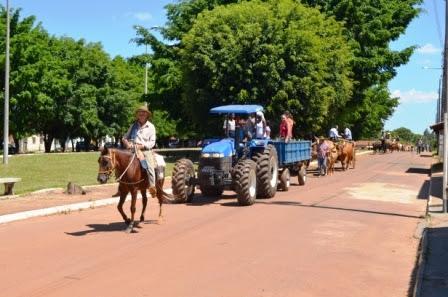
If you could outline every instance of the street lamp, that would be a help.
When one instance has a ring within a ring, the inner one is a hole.
[[[5,87],[4,110],[4,120],[3,155],[3,164],[8,164],[8,160],[9,138],[9,74],[10,68],[9,70],[10,63],[9,54],[10,32],[10,27],[9,4],[9,0],[6,0],[6,46],[5,69]]]
[[[145,66],[144,84],[144,94],[146,95],[148,91],[148,70],[150,67],[150,63],[146,61]],[[150,30],[158,30],[162,28],[161,26],[153,26],[148,29]],[[145,54],[147,57],[147,43],[145,43]],[[137,28],[143,29],[145,27],[139,26]]]

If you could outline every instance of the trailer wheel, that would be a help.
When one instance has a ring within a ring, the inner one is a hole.
[[[298,181],[299,185],[305,185],[307,177],[306,167],[302,165],[300,168],[298,175]]]
[[[210,197],[217,197],[221,196],[223,192],[223,188],[222,187],[204,186],[200,186],[200,189],[203,196]]]
[[[252,158],[257,165],[257,198],[271,198],[275,196],[277,188],[278,180],[278,168],[277,151],[273,145],[268,145],[264,151],[254,154]]]
[[[253,160],[245,159],[239,161],[236,166],[234,170],[234,178],[235,188],[239,205],[244,206],[252,205],[255,202],[257,187],[256,164]]]
[[[289,190],[290,184],[290,176],[291,178],[290,172],[288,168],[285,168],[281,173],[280,177],[279,188],[280,190],[285,191],[285,192]]]
[[[195,173],[193,164],[191,160],[183,158],[179,160],[175,163],[172,175],[172,188],[175,199],[174,197],[176,203],[180,203],[191,202],[192,199],[194,195],[195,184],[189,183],[191,179],[195,177]]]

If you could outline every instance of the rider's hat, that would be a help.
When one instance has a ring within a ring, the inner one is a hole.
[[[150,116],[151,118],[151,113],[148,108],[146,103],[142,105],[137,108],[135,112],[137,114],[139,112],[146,112],[149,119]]]

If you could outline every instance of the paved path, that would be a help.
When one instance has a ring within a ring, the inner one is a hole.
[[[385,155],[368,155],[358,158],[357,169],[323,178],[309,178],[306,187],[293,186],[287,193],[278,193],[274,199],[262,200],[250,207],[238,207],[234,196],[229,191],[222,199],[215,201],[197,196],[191,205],[165,205],[166,220],[161,226],[147,220],[134,234],[124,234],[124,226],[114,206],[61,215],[42,217],[0,225],[0,296],[208,296],[212,297],[287,296],[339,296],[343,297],[382,296],[406,296],[412,289],[411,280],[415,264],[418,241],[414,236],[415,228],[425,213],[427,188],[425,169],[429,167],[431,160],[411,153],[395,153]],[[157,209],[152,199],[147,218],[156,219]]]

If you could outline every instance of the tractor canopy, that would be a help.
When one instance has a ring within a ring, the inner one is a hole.
[[[258,111],[263,111],[263,107],[259,105],[223,105],[225,106],[220,106],[210,109],[210,114],[232,114],[230,113],[237,114],[250,114],[255,113]]]

